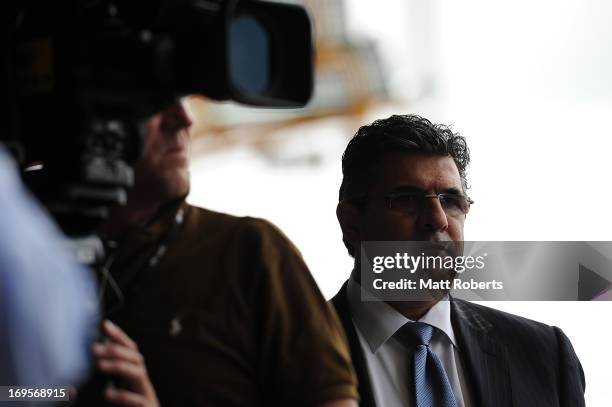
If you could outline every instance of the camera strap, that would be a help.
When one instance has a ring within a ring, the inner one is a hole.
[[[126,300],[137,293],[139,288],[138,280],[147,274],[155,270],[172,244],[179,238],[184,222],[185,210],[181,206],[176,213],[172,224],[158,242],[156,247],[151,256],[131,277],[126,285],[121,289],[110,272],[116,254],[111,254],[102,271],[103,282],[102,287],[110,286],[112,290],[111,296],[115,298],[105,305],[107,316],[122,308]],[[115,253],[118,248],[114,242],[108,242]],[[104,293],[105,289],[103,287],[100,297],[104,297]]]
[[[173,243],[178,239],[184,220],[184,209],[182,206],[176,213],[173,224],[159,242],[156,250],[147,263],[142,272],[143,273],[156,267],[171,245]]]

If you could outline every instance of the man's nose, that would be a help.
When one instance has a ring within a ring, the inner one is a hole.
[[[448,219],[438,196],[432,196],[427,198],[423,205],[418,221],[421,228],[429,232],[440,232],[445,231],[448,227]]]
[[[194,120],[193,115],[186,101],[182,101],[179,102],[163,111],[162,126],[166,131],[175,131],[185,129],[187,129],[192,126]]]

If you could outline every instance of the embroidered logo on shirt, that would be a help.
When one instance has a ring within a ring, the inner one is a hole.
[[[181,333],[183,328],[181,323],[180,320],[180,316],[179,318],[178,316],[173,318],[170,322],[170,326],[169,333],[172,336],[177,336]]]

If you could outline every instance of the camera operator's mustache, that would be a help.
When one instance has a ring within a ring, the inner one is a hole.
[[[165,147],[163,151],[164,154],[178,154],[182,153],[186,154],[188,150],[188,141],[187,137],[182,134],[178,134],[170,138],[167,142]]]
[[[177,145],[175,146],[171,146],[166,149],[165,152],[167,154],[186,153],[187,151],[187,147],[184,145]]]

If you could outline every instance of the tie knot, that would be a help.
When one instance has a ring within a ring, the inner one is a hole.
[[[409,346],[416,346],[423,345],[428,346],[432,338],[435,329],[430,325],[420,322],[408,322],[398,330],[395,335],[400,341],[402,343]]]

